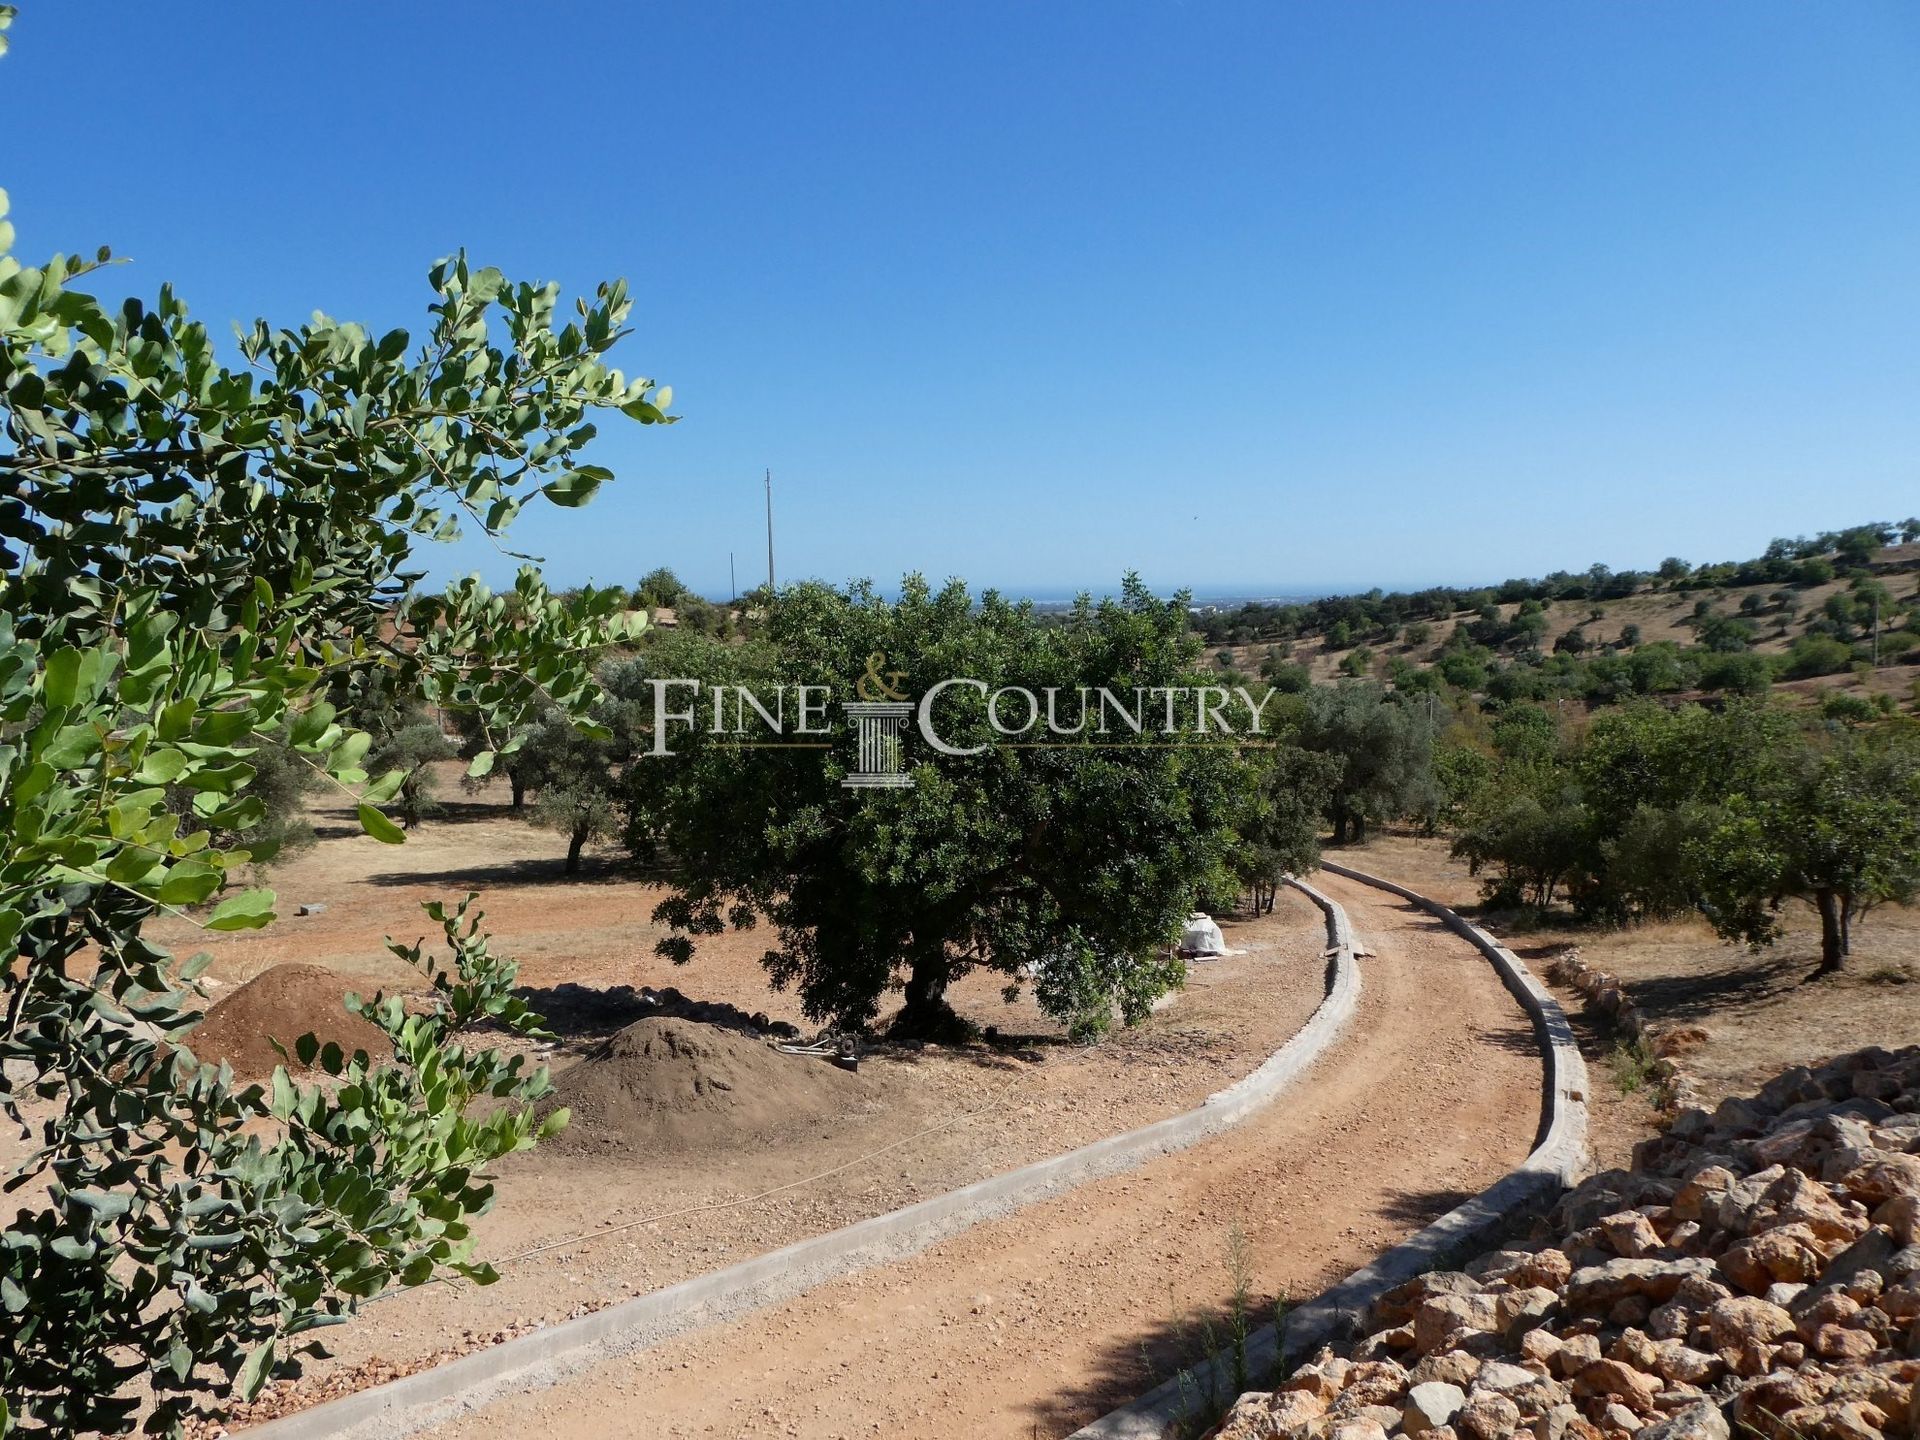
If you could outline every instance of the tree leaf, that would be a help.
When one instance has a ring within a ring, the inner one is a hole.
[[[221,902],[204,923],[209,929],[227,931],[262,928],[274,920],[275,890],[263,887],[244,891]]]
[[[255,1398],[263,1386],[272,1366],[275,1354],[275,1340],[269,1339],[257,1347],[249,1354],[241,1367],[235,1382],[236,1391],[247,1401]]]
[[[585,505],[597,491],[602,482],[602,477],[583,468],[564,472],[557,478],[542,487],[542,493],[555,504],[568,508],[576,508]]]
[[[219,887],[224,877],[222,872],[200,861],[187,861],[174,865],[154,893],[154,897],[162,903],[175,906],[200,904],[207,900]]]
[[[77,695],[81,656],[77,649],[65,648],[48,657],[45,661],[42,692],[43,702],[50,708],[72,706]]]
[[[402,844],[406,840],[403,830],[373,805],[360,804],[357,812],[359,821],[365,833],[384,843],[391,844]]]

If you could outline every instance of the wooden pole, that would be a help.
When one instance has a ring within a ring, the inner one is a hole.
[[[765,486],[768,562],[768,584],[769,600],[772,596],[775,588],[774,544],[773,533],[773,516],[771,500],[771,474],[770,468],[765,471]]]

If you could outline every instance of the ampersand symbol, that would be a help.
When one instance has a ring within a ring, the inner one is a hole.
[[[870,702],[885,700],[901,701],[907,698],[905,692],[898,687],[907,672],[896,670],[883,672],[880,668],[886,661],[885,651],[874,652],[867,658],[864,675],[856,682],[856,691],[862,700]]]

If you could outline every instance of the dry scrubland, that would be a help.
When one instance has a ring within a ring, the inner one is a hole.
[[[1785,912],[1790,927],[1779,945],[1757,953],[1723,942],[1699,919],[1651,922],[1615,930],[1549,924],[1515,929],[1490,916],[1492,927],[1544,977],[1547,960],[1566,946],[1578,946],[1588,963],[1621,978],[1634,1004],[1653,1022],[1703,1027],[1707,1038],[1684,1058],[1708,1102],[1752,1091],[1786,1066],[1811,1063],[1869,1044],[1897,1047],[1920,1044],[1920,908],[1889,906],[1874,910],[1854,931],[1855,952],[1841,974],[1811,979],[1819,957],[1818,923],[1810,908],[1794,904]],[[1442,840],[1393,833],[1328,855],[1400,880],[1459,907],[1475,908],[1479,886]],[[1608,1054],[1613,1042],[1589,1016],[1589,1049]],[[1572,1014],[1584,1005],[1578,993],[1563,988],[1559,996]]]
[[[1641,645],[1667,641],[1685,647],[1696,643],[1695,630],[1687,624],[1699,599],[1711,599],[1717,614],[1736,615],[1742,600],[1750,594],[1764,603],[1777,591],[1790,588],[1800,604],[1798,619],[1782,634],[1770,613],[1756,618],[1759,635],[1751,649],[1765,655],[1783,654],[1831,595],[1847,592],[1850,580],[1845,578],[1802,589],[1772,583],[1745,587],[1647,591],[1626,598],[1602,601],[1568,600],[1555,602],[1545,610],[1546,628],[1538,649],[1551,655],[1555,640],[1579,627],[1595,645],[1616,643],[1627,625],[1639,625]],[[1913,684],[1920,679],[1920,664],[1883,666],[1864,680],[1846,672],[1814,679],[1781,682],[1776,688],[1798,693],[1830,688],[1865,694],[1889,693],[1913,710]],[[1473,612],[1462,612],[1448,619],[1429,622],[1430,637],[1417,646],[1399,641],[1365,646],[1374,653],[1373,673],[1382,677],[1394,657],[1422,666],[1440,654],[1452,631],[1478,618]],[[1356,646],[1329,649],[1317,636],[1293,642],[1290,657],[1307,668],[1314,683],[1332,683],[1344,677],[1342,663]],[[1281,641],[1256,641],[1248,644],[1209,646],[1208,655],[1231,652],[1236,670],[1257,675],[1266,652]],[[1879,564],[1920,564],[1920,544],[1886,547],[1875,557]],[[1899,597],[1909,594],[1916,578],[1911,571],[1887,577]],[[1520,609],[1518,601],[1496,607],[1509,619]],[[1600,621],[1589,619],[1595,607],[1605,612]]]

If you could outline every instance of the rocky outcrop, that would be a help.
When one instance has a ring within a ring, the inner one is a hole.
[[[1319,1440],[1377,1434],[1467,1440],[1529,1435],[1544,1440],[1723,1440],[1731,1434],[1782,1440],[1859,1440],[1920,1434],[1920,1047],[1897,1052],[1868,1048],[1817,1067],[1787,1070],[1753,1096],[1680,1111],[1667,1131],[1637,1147],[1632,1168],[1599,1173],[1564,1195],[1534,1240],[1482,1255],[1458,1271],[1427,1273],[1385,1294],[1368,1309],[1361,1339],[1295,1370],[1275,1392],[1243,1395],[1216,1433],[1217,1440]]]

